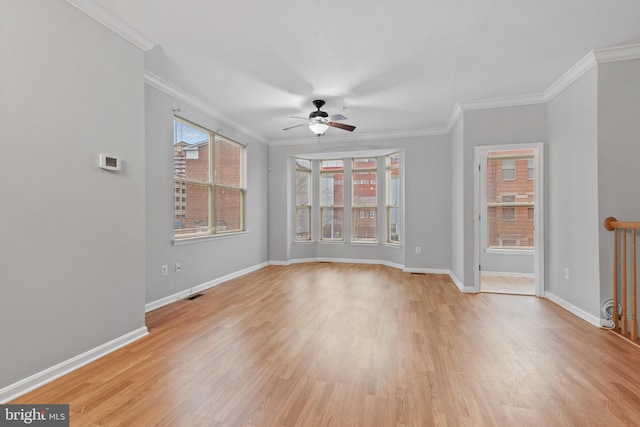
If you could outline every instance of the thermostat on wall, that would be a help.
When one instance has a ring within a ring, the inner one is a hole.
[[[118,156],[110,154],[100,153],[99,158],[99,167],[106,170],[117,171],[121,170],[121,160]]]

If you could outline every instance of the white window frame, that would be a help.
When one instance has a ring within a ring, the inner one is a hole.
[[[307,242],[312,240],[312,227],[313,221],[312,216],[313,212],[312,205],[313,196],[312,189],[312,177],[313,163],[310,159],[296,158],[295,160],[295,169],[296,179],[295,177],[296,186],[295,190],[296,194],[294,195],[296,203],[296,220],[293,221],[296,226],[295,235],[295,242]],[[307,204],[298,204],[297,188],[298,182],[297,177],[298,173],[304,173],[308,174],[307,179],[307,186],[308,184],[307,192],[308,196],[307,200]],[[301,238],[298,236],[297,223],[297,216],[299,210],[307,210],[307,214],[309,221],[308,227],[309,231],[308,238]],[[306,168],[300,166],[299,161],[307,161],[310,167]]]
[[[392,220],[391,209],[398,209],[398,217],[401,218],[401,211],[402,201],[401,197],[402,193],[400,189],[397,197],[399,201],[395,204],[391,204],[391,184],[393,171],[398,170],[398,179],[401,180],[402,172],[401,167],[400,154],[397,152],[386,155],[385,157],[386,165],[386,186],[386,226],[387,236],[386,238],[387,244],[396,245],[401,245],[400,232],[396,227],[395,233],[392,233]],[[392,164],[391,159],[396,156],[399,158],[397,164]],[[392,234],[396,235],[398,240],[392,240]]]
[[[376,220],[373,228],[375,235],[371,237],[362,238],[356,237],[356,227],[355,225],[357,220],[356,216],[360,216],[360,219],[367,219],[366,211],[377,211],[378,199],[378,187],[377,183],[378,171],[377,166],[379,161],[377,157],[365,157],[363,158],[357,157],[351,159],[352,165],[351,179],[352,207],[352,214],[351,237],[353,242],[378,242],[378,237],[377,222]],[[356,192],[355,185],[371,185],[370,180],[356,180],[355,177],[362,173],[374,173],[376,177],[374,183],[376,188],[375,201],[371,204],[356,204],[355,196]],[[374,166],[363,168],[356,168],[356,163],[363,160],[373,160]],[[361,216],[356,214],[356,212],[360,212]]]
[[[345,223],[344,210],[345,184],[344,183],[345,178],[344,165],[344,159],[326,159],[319,162],[320,176],[319,182],[320,188],[320,218],[319,222],[320,226],[320,240],[325,241],[344,242],[344,237]],[[343,204],[339,205],[335,205],[335,198],[331,204],[324,204],[324,199],[323,195],[325,190],[323,186],[324,182],[323,175],[333,174],[342,172],[343,178],[342,182],[333,179],[333,184],[341,183],[343,187]],[[323,228],[324,211],[329,209],[338,210],[342,211],[342,231],[339,237],[332,237],[330,238],[324,237]],[[341,162],[341,168],[333,170],[323,170],[323,162]]]
[[[177,233],[174,225],[174,241],[199,237],[245,232],[246,171],[246,146],[231,140],[179,116],[173,115],[174,127],[177,121],[199,130],[208,136],[208,176],[206,180],[199,180],[182,177],[177,177],[174,171],[173,185],[175,194],[176,189],[181,189],[180,194],[187,198],[185,188],[188,183],[208,188],[208,227],[194,228],[191,232]],[[216,182],[215,155],[216,143],[222,141],[237,145],[241,152],[240,159],[240,182],[238,186]],[[218,218],[216,218],[216,195],[218,189],[226,189],[240,192],[240,227],[236,229],[222,229],[217,226]],[[176,211],[187,212],[186,205],[178,206],[174,204],[174,219]]]

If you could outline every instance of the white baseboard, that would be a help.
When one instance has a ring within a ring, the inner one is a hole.
[[[4,404],[14,399],[54,380],[91,362],[98,359],[149,334],[146,326],[131,332],[79,355],[58,364],[8,386],[0,389],[0,404]]]
[[[279,265],[286,266],[294,264],[319,262],[336,263],[366,264],[377,265],[384,265],[390,267],[404,270],[403,265],[382,260],[364,259],[352,259],[336,258],[316,257],[314,258],[309,258],[293,259],[286,261],[279,261],[277,260],[269,261],[269,265]]]
[[[456,286],[461,292],[466,293],[475,293],[475,291],[474,287],[465,287],[460,280],[452,273],[454,272],[449,271],[448,274],[451,279]]]
[[[303,258],[299,259],[294,259],[283,261],[277,260],[273,260],[269,261],[269,265],[289,266],[293,264],[308,263],[319,262],[318,258]]]
[[[554,294],[550,292],[545,292],[545,297],[556,304],[580,318],[597,327],[602,327],[602,320],[599,318],[587,312],[563,299]]]
[[[326,258],[320,257],[315,260],[317,262],[346,263],[357,264],[384,265],[392,268],[403,269],[403,266],[400,264],[394,263],[387,261],[382,260],[364,259],[355,259],[333,258]]]
[[[426,274],[442,274],[449,275],[450,271],[445,269],[441,269],[419,268],[403,268],[404,273],[405,272],[411,273]]]
[[[242,276],[265,267],[269,265],[269,263],[265,262],[218,278],[195,286],[146,304],[145,307],[145,313],[169,304],[181,299],[187,298],[193,294],[203,291],[235,278]]]
[[[505,272],[483,271],[481,271],[481,276],[493,276],[512,277],[535,278],[535,274],[533,273],[527,273]]]

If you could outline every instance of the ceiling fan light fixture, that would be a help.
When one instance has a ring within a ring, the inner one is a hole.
[[[309,123],[309,128],[316,136],[320,136],[324,135],[324,134],[329,127],[329,125],[325,123],[317,121],[318,122],[313,122]]]

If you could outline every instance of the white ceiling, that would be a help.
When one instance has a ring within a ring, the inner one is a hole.
[[[158,45],[145,53],[145,66],[147,70],[204,102],[227,118],[269,141],[312,137],[306,126],[286,131],[281,129],[301,122],[288,116],[307,116],[314,108],[310,101],[319,98],[327,100],[324,110],[331,114],[340,113],[349,118],[343,122],[357,126],[352,136],[381,133],[427,132],[445,128],[456,102],[540,94],[592,50],[640,43],[640,0],[401,0],[326,0],[319,2],[296,0],[181,0],[92,0]],[[331,128],[326,135],[347,136],[348,132]]]

